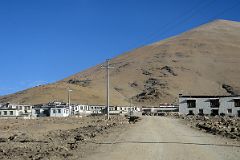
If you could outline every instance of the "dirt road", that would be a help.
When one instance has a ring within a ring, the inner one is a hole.
[[[134,125],[120,134],[114,133],[103,141],[96,144],[99,145],[95,151],[84,159],[91,160],[97,160],[101,159],[108,160],[136,160],[144,160],[148,159],[155,160],[200,160],[198,159],[207,160],[240,160],[240,146],[239,142],[231,141],[230,139],[226,139],[222,137],[209,134],[191,128],[185,125],[178,120],[164,117],[144,117],[142,121]]]

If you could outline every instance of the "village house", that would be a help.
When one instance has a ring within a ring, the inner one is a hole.
[[[104,114],[105,112],[105,110],[106,106],[104,105],[89,105],[89,109],[92,113],[93,114]]]
[[[90,112],[88,108],[88,105],[75,105],[71,108],[73,109],[72,113],[75,115],[85,115],[90,114]]]
[[[34,105],[34,107],[32,109],[32,117],[66,117],[70,115],[70,109],[68,105],[66,103],[62,102],[49,102],[48,104],[44,104]]]
[[[159,106],[145,107],[142,108],[142,115],[156,115],[154,116],[162,115],[169,112],[177,112],[179,111],[179,107],[178,105],[168,104],[160,104]]]
[[[129,114],[134,113],[141,112],[141,108],[140,107],[132,106],[110,106],[109,109],[109,114],[112,115],[131,115]]]
[[[98,105],[85,105],[81,104],[79,105],[75,105],[71,108],[73,108],[73,114],[75,115],[79,115],[84,116],[94,114],[102,114],[103,107],[104,109],[105,107],[106,106]]]
[[[191,96],[179,95],[179,112],[180,114],[189,115],[198,115],[196,114],[203,115],[223,115],[236,116],[240,116],[240,97],[239,95],[225,96]]]
[[[32,109],[32,117],[46,117],[50,116],[50,107],[45,105],[34,105]]]
[[[51,107],[50,110],[50,117],[68,117],[70,115],[70,111],[68,107],[64,106],[54,106],[56,107]]]
[[[5,103],[6,104],[1,104],[0,108],[1,112],[0,117],[17,117],[30,118],[31,116],[32,110],[32,106],[30,105],[21,105],[17,104]]]
[[[0,108],[0,116],[1,118],[5,118],[18,117],[19,115],[19,111],[15,109],[7,108]]]

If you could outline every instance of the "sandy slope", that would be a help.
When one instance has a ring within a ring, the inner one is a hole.
[[[111,63],[115,68],[110,71],[111,83],[111,104],[119,105],[128,104],[131,97],[135,104],[157,105],[166,102],[171,103],[177,101],[177,97],[179,93],[188,94],[230,94],[221,86],[224,84],[231,86],[235,93],[239,93],[240,89],[240,36],[240,23],[231,21],[221,20],[217,20],[189,31],[178,36],[167,39],[123,54],[111,60]],[[67,88],[69,87],[75,91],[72,94],[72,102],[79,103],[100,104],[104,104],[105,100],[105,71],[98,65],[82,72],[76,74],[61,81],[44,86],[35,87],[25,91],[3,97],[0,101],[8,102],[7,101],[33,104],[46,102],[54,100],[67,100]]]

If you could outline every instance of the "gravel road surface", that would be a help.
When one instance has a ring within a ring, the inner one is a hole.
[[[236,141],[230,139],[226,139],[220,136],[211,135],[195,129],[191,128],[183,123],[177,119],[173,119],[166,117],[143,117],[142,121],[134,125],[124,131],[120,133],[114,133],[100,142],[96,142],[98,146],[94,153],[84,158],[90,160],[97,160],[101,159],[108,160],[144,160],[148,159],[155,160],[240,160],[240,143]]]

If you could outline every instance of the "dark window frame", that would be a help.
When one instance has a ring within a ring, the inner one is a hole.
[[[40,112],[41,114],[40,109],[36,109],[35,112],[35,114],[40,114]]]
[[[187,107],[190,108],[196,108],[196,100],[187,100]]]
[[[189,110],[188,113],[188,115],[194,115],[194,114],[193,110]]]
[[[234,106],[236,107],[240,107],[240,99],[234,99]]]
[[[227,109],[227,112],[230,114],[232,114],[232,109]],[[229,111],[230,111],[230,112],[229,113]]]
[[[220,106],[220,104],[219,99],[210,99],[210,107],[213,108],[219,108]]]
[[[219,109],[211,109],[211,114],[209,115],[216,116],[214,115],[219,115]]]
[[[201,107],[199,110],[199,114],[204,114],[203,109]]]

